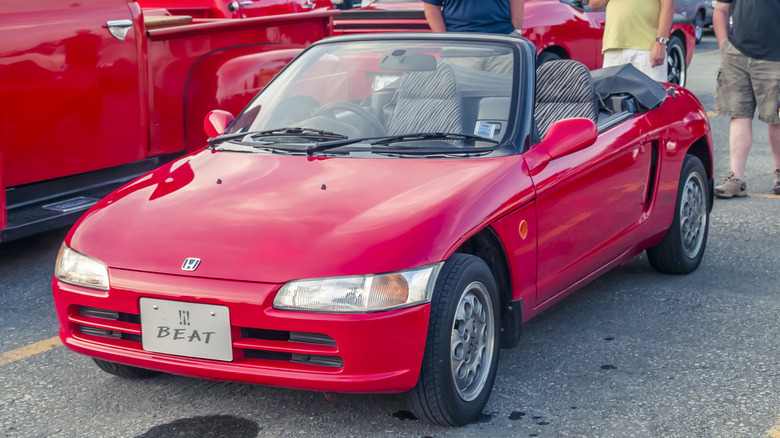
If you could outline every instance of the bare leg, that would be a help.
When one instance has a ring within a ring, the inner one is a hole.
[[[775,166],[774,169],[780,169],[780,124],[769,124],[768,127],[769,137],[769,141],[772,152],[773,153]]]
[[[730,158],[730,168],[736,178],[744,181],[746,164],[750,150],[752,146],[752,118],[732,118],[730,124],[729,138]],[[770,143],[772,143],[772,131],[776,131],[776,136],[778,151],[780,153],[780,128],[771,128],[774,126],[780,127],[780,125],[770,125]],[[775,153],[775,161],[778,161],[778,153]],[[773,145],[773,153],[776,149]]]

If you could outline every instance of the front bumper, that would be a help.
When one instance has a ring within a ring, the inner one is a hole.
[[[430,310],[429,304],[393,311],[354,315],[279,311],[272,308],[274,295],[281,285],[220,280],[110,269],[110,291],[97,291],[53,280],[54,299],[60,324],[60,337],[67,347],[82,354],[109,361],[181,375],[218,380],[227,380],[321,391],[344,392],[402,392],[411,389],[416,383],[422,360]],[[178,356],[144,350],[141,340],[140,307],[139,300],[143,297],[227,306],[230,314],[233,360],[229,362]]]

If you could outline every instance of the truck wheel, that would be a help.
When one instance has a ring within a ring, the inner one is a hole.
[[[157,371],[134,367],[113,362],[93,358],[93,360],[100,369],[108,373],[122,378],[131,379],[141,379],[154,377],[162,373]]]
[[[677,196],[674,218],[671,225],[662,241],[657,245],[647,249],[648,260],[653,268],[662,273],[671,274],[687,274],[693,272],[700,264],[706,245],[709,221],[709,211],[708,204],[709,196],[705,170],[700,160],[692,155],[686,155],[683,166]]]
[[[537,57],[536,68],[547,62],[562,59],[559,55],[554,52],[550,51],[544,51],[539,53]]]
[[[672,36],[669,41],[669,44],[667,48],[667,63],[668,71],[667,82],[673,83],[681,86],[685,86],[687,75],[686,53],[685,46],[681,39],[676,36]]]
[[[409,393],[411,408],[417,417],[443,426],[461,426],[476,420],[487,403],[495,380],[500,342],[500,323],[499,300],[496,283],[490,270],[484,261],[474,255],[454,254],[445,264],[437,280],[431,305],[431,312],[423,361],[417,384]]]

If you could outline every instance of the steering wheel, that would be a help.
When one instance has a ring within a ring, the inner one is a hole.
[[[317,110],[314,116],[324,116],[335,119],[335,115],[332,110],[341,110],[353,113],[369,124],[374,131],[369,135],[385,135],[386,130],[382,123],[370,112],[364,108],[354,103],[339,101],[335,101],[324,105]]]
[[[290,126],[295,126],[302,120],[310,118],[320,107],[319,103],[312,97],[307,95],[297,95],[284,100],[276,106],[273,113],[266,124],[266,125],[274,128],[278,128]]]

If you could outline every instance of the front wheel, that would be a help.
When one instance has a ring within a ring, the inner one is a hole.
[[[647,249],[648,260],[653,268],[660,272],[668,274],[687,274],[693,272],[701,262],[706,245],[709,222],[709,198],[708,187],[705,169],[700,160],[692,155],[686,155],[683,165],[678,190],[674,218],[671,225],[662,241],[657,245]]]
[[[418,418],[444,426],[461,426],[476,420],[486,405],[494,383],[498,361],[500,334],[499,298],[496,283],[489,268],[483,260],[475,256],[455,253],[444,265],[437,280],[431,305],[431,312],[423,362],[417,384],[408,394],[412,410]]]

